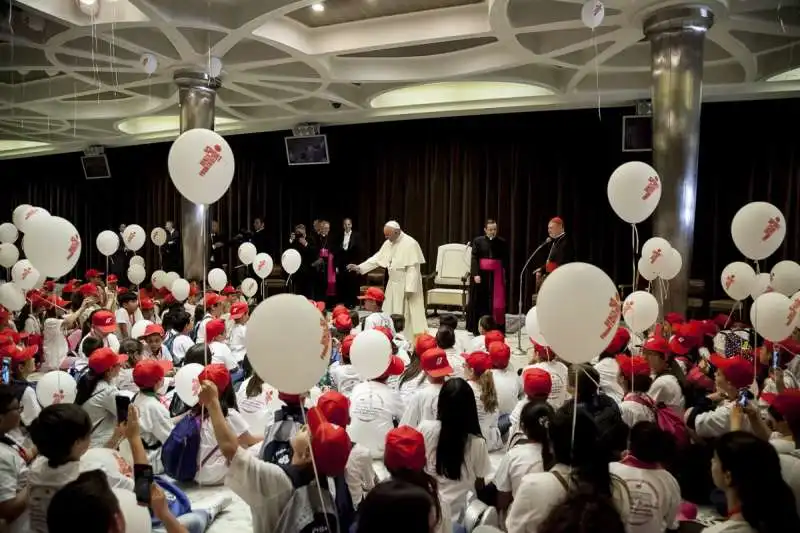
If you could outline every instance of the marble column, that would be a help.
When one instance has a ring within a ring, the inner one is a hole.
[[[651,59],[653,118],[653,163],[662,180],[662,196],[654,217],[654,234],[667,239],[682,255],[683,267],[678,276],[669,282],[669,292],[662,311],[686,313],[691,269],[695,211],[702,91],[704,46],[705,37],[714,20],[713,13],[707,7],[678,5],[656,10],[644,20],[644,32],[651,44]]]
[[[174,73],[174,80],[179,89],[180,121],[180,133],[197,128],[214,129],[215,105],[216,91],[221,85],[221,81],[200,70],[192,69],[180,69]],[[194,203],[182,197],[180,230],[184,272],[184,279],[202,281],[208,269],[208,263],[210,254],[208,206]]]

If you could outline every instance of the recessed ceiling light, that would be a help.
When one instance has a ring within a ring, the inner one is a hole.
[[[315,12],[319,13],[324,11],[325,7],[323,3],[319,2],[318,2],[311,5],[311,9]]]
[[[49,143],[21,140],[0,140],[0,152],[5,152],[29,149],[39,149],[50,146]]]
[[[772,76],[766,80],[769,82],[796,81],[800,81],[800,68],[796,68],[773,76]]]
[[[551,90],[531,84],[507,82],[469,81],[449,82],[431,83],[390,90],[374,97],[370,102],[371,108],[384,108],[452,103],[475,102],[493,100],[501,100],[515,98],[527,98],[554,94]]]
[[[178,116],[170,115],[163,116],[142,116],[123,120],[116,124],[116,128],[123,133],[130,135],[170,134],[179,132],[180,128],[180,120]],[[223,117],[215,117],[215,128],[219,130],[233,129],[233,125],[237,123],[235,119]]]

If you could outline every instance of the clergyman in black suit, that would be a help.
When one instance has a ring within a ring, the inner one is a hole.
[[[182,253],[180,236],[179,232],[174,226],[174,222],[168,219],[165,223],[165,228],[167,236],[167,240],[162,249],[162,262],[161,269],[168,272],[171,271],[181,272]]]
[[[543,264],[536,271],[536,281],[537,291],[544,279],[558,267],[569,262],[573,261],[573,255],[571,245],[567,238],[563,220],[559,217],[553,217],[548,224],[548,239],[550,243],[550,247],[546,249],[548,253]]]
[[[226,262],[226,253],[225,255],[226,242],[220,233],[219,222],[216,220],[212,220],[210,236],[210,246],[209,269],[218,268],[225,270],[227,266]]]
[[[307,238],[306,227],[302,224],[297,224],[290,236],[288,248],[297,250],[301,257],[301,265],[298,271],[291,276],[292,285],[294,294],[302,295],[311,299],[313,295],[315,270],[311,265],[318,257],[318,252],[314,246],[313,241]]]
[[[351,272],[345,267],[349,264],[359,264],[362,260],[363,251],[360,235],[353,230],[352,219],[346,217],[343,221],[343,232],[341,238],[337,240],[337,245],[335,251],[335,256],[337,271],[337,300],[349,308],[355,307],[358,302],[357,298],[360,292],[360,275],[356,272]]]

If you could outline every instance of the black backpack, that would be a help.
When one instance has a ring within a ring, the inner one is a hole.
[[[285,466],[291,463],[292,455],[291,440],[303,424],[303,413],[299,411],[296,406],[285,406],[275,413],[275,419],[273,424],[266,433],[259,455],[263,461],[281,466]]]
[[[347,533],[354,521],[355,514],[349,490],[343,476],[332,478],[335,488],[335,499],[331,494],[328,486],[329,478],[320,478],[320,483],[306,472],[301,472],[290,466],[282,466],[284,471],[290,479],[295,489],[289,501],[284,508],[275,529],[275,533]]]

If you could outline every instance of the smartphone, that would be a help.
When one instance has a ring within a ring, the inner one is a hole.
[[[3,357],[1,374],[2,382],[8,384],[10,383],[10,375],[11,357]]]
[[[777,369],[779,366],[779,352],[778,350],[774,350],[772,356],[772,368]]]
[[[151,486],[153,482],[153,470],[150,465],[136,464],[134,466],[134,490],[137,501],[140,505],[150,506]]]
[[[745,389],[739,391],[738,402],[741,407],[745,407],[750,399],[751,395],[749,391]]]
[[[118,423],[122,423],[127,422],[128,414],[128,409],[132,400],[127,396],[122,395],[118,395],[115,397],[116,405],[117,419]]]

